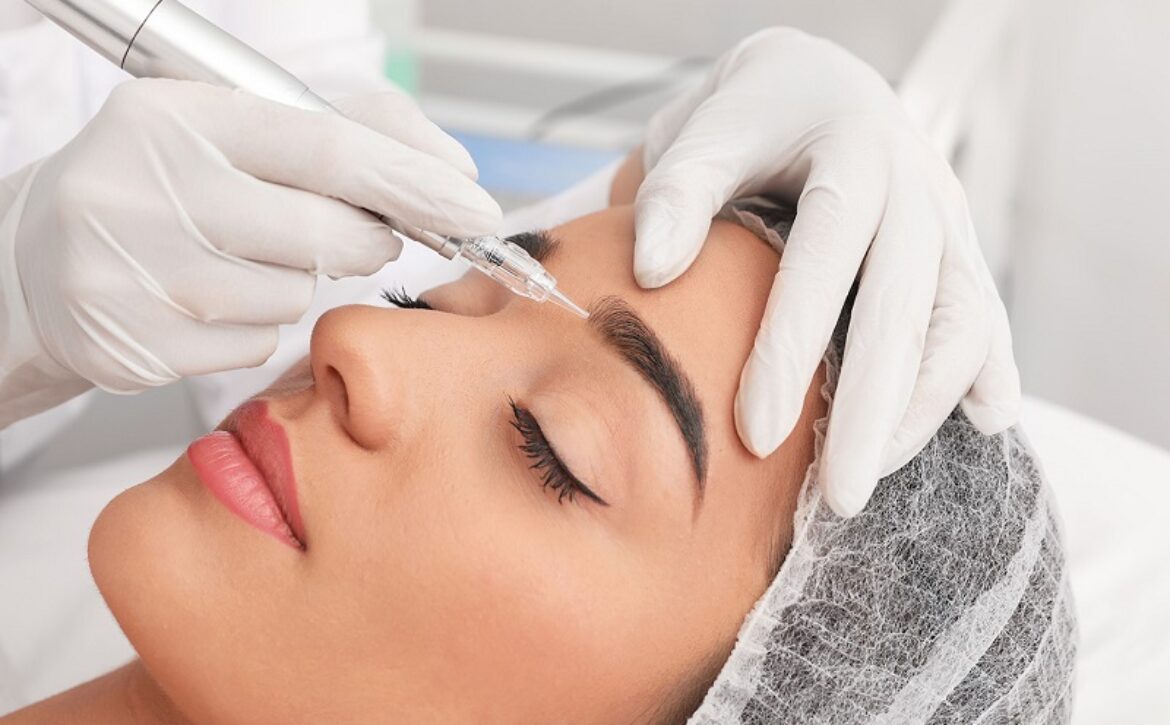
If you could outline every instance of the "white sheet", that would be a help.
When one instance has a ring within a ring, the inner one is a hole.
[[[1065,526],[1071,583],[1081,625],[1073,725],[1166,723],[1170,707],[1170,530],[1166,525],[1170,510],[1170,454],[1110,427],[1050,403],[1029,399],[1025,405],[1021,422],[1039,456],[1059,502]]]
[[[1073,587],[1080,616],[1081,640],[1074,721],[1075,725],[1162,723],[1170,709],[1170,611],[1170,540],[1164,524],[1170,508],[1170,454],[1108,427],[1048,403],[1028,399],[1022,420],[1062,504]],[[18,473],[0,486],[0,715],[115,668],[134,654],[106,609],[88,573],[85,557],[87,531],[103,504],[123,488],[151,477],[181,454],[183,446],[175,446],[66,469],[25,481]]]

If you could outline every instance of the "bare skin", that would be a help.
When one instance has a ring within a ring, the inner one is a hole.
[[[82,721],[94,725],[187,725],[189,721],[174,706],[147,671],[139,659],[102,676],[0,719],[6,725],[70,725]]]
[[[161,475],[120,495],[103,512],[90,536],[90,561],[96,582],[142,660],[0,722],[135,722],[605,722],[653,722],[685,683],[704,685],[727,656],[742,618],[768,583],[771,563],[787,549],[798,487],[812,455],[812,422],[825,413],[814,379],[797,432],[771,457],[758,461],[737,440],[732,414],[738,374],[753,342],[778,257],[748,231],[720,221],[692,270],[661,291],[642,291],[632,277],[633,215],[629,206],[606,210],[551,230],[561,246],[546,262],[567,292],[584,305],[619,297],[649,326],[692,383],[701,404],[708,452],[702,477],[673,416],[655,389],[605,344],[591,325],[554,308],[509,298],[473,277],[424,295],[436,310],[399,310],[368,306],[341,307],[324,316],[314,331],[309,358],[263,396],[288,435],[309,547],[299,552],[240,522],[203,488],[185,456]],[[580,495],[565,499],[542,484],[511,421],[507,395],[532,412],[561,460],[607,504]]]

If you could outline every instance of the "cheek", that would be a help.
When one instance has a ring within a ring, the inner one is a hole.
[[[502,461],[486,469],[461,456],[402,459],[397,470],[381,472],[380,495],[350,499],[335,515],[348,523],[346,536],[317,552],[324,595],[335,649],[343,642],[351,668],[380,669],[398,682],[409,681],[401,697],[458,704],[459,711],[485,718],[505,703],[513,710],[523,703],[526,721],[553,721],[569,711],[598,716],[597,708],[632,699],[650,689],[644,679],[654,668],[639,655],[658,649],[652,646],[615,661],[614,652],[627,650],[631,641],[673,642],[671,619],[659,616],[666,607],[654,574],[610,535],[593,513],[575,503],[557,504],[529,473]]]
[[[538,674],[533,661],[556,635],[567,598],[561,588],[554,545],[556,530],[554,505],[522,494],[513,479],[449,456],[383,473],[382,493],[362,499],[353,496],[336,514],[346,522],[346,535],[317,551],[321,579],[313,585],[323,587],[333,625],[354,660],[407,673],[415,693],[429,692],[430,697],[462,699],[468,705],[493,702],[505,691],[524,697],[523,685]]]

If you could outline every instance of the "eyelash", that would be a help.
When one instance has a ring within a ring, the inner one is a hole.
[[[532,461],[530,467],[539,473],[544,488],[552,489],[556,493],[558,503],[563,503],[566,497],[571,503],[579,493],[602,506],[610,505],[577,479],[562,462],[547,439],[534,415],[509,397],[508,401],[514,419],[510,423],[521,435],[524,442],[517,447]],[[407,294],[403,287],[394,289],[388,288],[383,290],[381,296],[387,302],[401,309],[411,309],[434,310],[428,303]]]
[[[404,288],[399,287],[395,289],[387,288],[382,291],[381,296],[385,301],[401,309],[410,309],[433,310],[433,307],[429,303],[411,296],[407,294]]]
[[[603,506],[610,505],[573,476],[562,462],[545,436],[537,420],[529,410],[521,406],[509,397],[508,401],[514,419],[509,423],[521,434],[524,441],[518,448],[532,461],[530,467],[538,472],[542,481],[542,486],[556,492],[558,503],[562,503],[566,498],[572,503],[578,493]]]

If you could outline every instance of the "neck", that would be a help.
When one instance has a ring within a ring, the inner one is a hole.
[[[189,721],[177,710],[139,660],[135,660],[121,668],[48,699],[37,703],[0,719],[0,725],[54,725],[58,723],[86,722],[92,725],[190,725]]]

